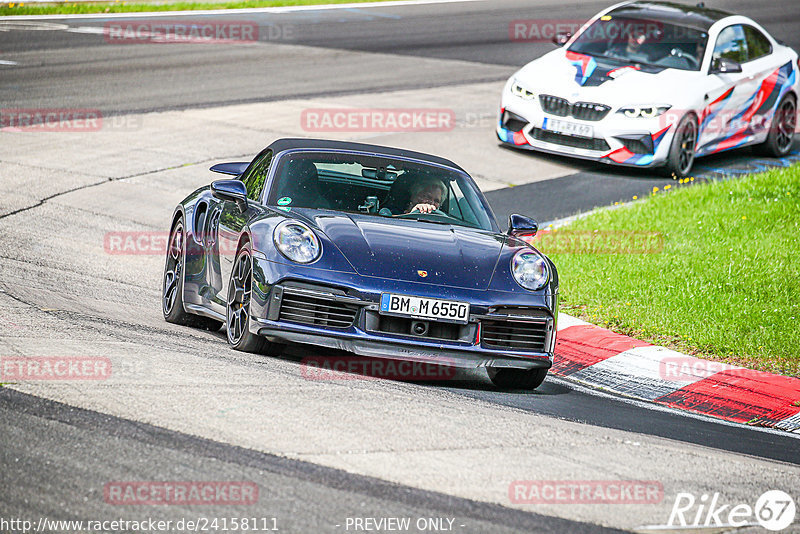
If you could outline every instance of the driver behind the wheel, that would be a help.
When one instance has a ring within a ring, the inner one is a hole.
[[[623,39],[617,38],[612,46],[608,50],[608,54],[630,61],[637,61],[647,63],[652,63],[655,59],[654,55],[658,55],[656,50],[652,47],[654,43],[660,41],[661,32],[649,33],[643,28],[636,26],[626,32],[622,32],[627,36]]]
[[[446,196],[447,189],[442,181],[434,178],[421,178],[412,184],[410,191],[410,200],[406,208],[405,213],[417,212],[427,214],[439,209]]]

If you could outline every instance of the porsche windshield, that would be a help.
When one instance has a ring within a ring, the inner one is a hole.
[[[496,224],[481,194],[468,176],[455,170],[428,164],[372,155],[330,152],[299,152],[285,155],[279,161],[267,200],[268,205],[285,210],[296,208],[326,209],[384,217],[415,219],[435,223],[451,224],[496,231]]]
[[[655,20],[605,16],[597,20],[581,33],[568,50],[571,52],[611,59],[630,64],[642,64],[684,70],[699,70],[706,47],[708,34],[701,30],[690,27],[670,24]]]

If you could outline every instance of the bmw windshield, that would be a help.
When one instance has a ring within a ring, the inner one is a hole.
[[[706,47],[708,36],[706,32],[695,28],[665,23],[657,20],[604,16],[597,20],[582,32],[567,50],[571,52],[614,60],[628,64],[639,64],[693,71],[699,70]]]

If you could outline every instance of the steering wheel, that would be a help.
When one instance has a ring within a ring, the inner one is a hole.
[[[400,219],[409,219],[426,220],[436,222],[438,218],[444,218],[448,220],[454,220],[454,218],[441,210],[436,209],[428,213],[423,213],[417,210],[412,210],[411,212],[393,216]],[[436,217],[430,218],[426,216],[431,216],[431,215]]]
[[[408,213],[410,214],[417,213],[421,214],[434,215],[439,215],[447,217],[449,217],[450,216],[438,209],[434,209],[433,211],[427,213],[423,213],[418,210],[419,209],[415,209]]]
[[[670,52],[670,57],[675,57],[686,60],[690,68],[699,68],[699,60],[694,56],[690,54],[685,52],[678,48],[673,48]]]

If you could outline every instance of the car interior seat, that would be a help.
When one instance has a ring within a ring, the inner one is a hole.
[[[329,208],[330,204],[322,194],[319,182],[319,177],[317,169],[313,162],[303,159],[299,159],[289,163],[287,173],[284,177],[283,192],[282,196],[287,196],[291,198],[291,206],[296,207],[302,207],[320,209]]]

